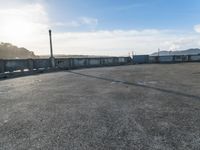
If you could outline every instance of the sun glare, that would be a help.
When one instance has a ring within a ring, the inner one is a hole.
[[[7,36],[6,37],[12,40],[13,41],[18,40],[22,40],[28,38],[34,30],[34,25],[27,20],[26,18],[18,17],[13,17],[9,16],[11,17],[6,18],[1,26],[2,26],[3,30],[3,34]]]

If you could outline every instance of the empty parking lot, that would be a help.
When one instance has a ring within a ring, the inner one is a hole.
[[[160,149],[164,150],[177,149],[200,149],[200,63],[184,63],[182,64],[166,64],[136,65],[87,69],[66,71],[17,78],[0,81],[0,149],[6,149],[10,150],[19,149],[73,149],[87,150],[100,149]]]

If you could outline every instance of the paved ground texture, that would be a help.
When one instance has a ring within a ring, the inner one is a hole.
[[[47,150],[55,149],[84,150],[111,150],[121,149],[128,150],[146,150],[150,149],[155,150],[186,150],[191,149],[196,150],[200,150],[200,63],[187,63],[189,64],[138,65],[88,69],[67,71],[23,77],[5,80],[0,81],[0,149],[15,150],[40,149]]]

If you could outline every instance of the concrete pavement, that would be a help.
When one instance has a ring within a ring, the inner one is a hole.
[[[0,149],[4,150],[51,149],[87,150],[102,149],[145,149],[160,149],[164,150],[179,149],[200,149],[200,63],[188,63],[186,64],[166,64],[121,66],[117,67],[98,68],[68,71],[37,75],[4,80],[0,81]]]

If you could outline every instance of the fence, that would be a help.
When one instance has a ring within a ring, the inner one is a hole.
[[[93,67],[108,66],[123,65],[127,64],[131,62],[131,59],[128,57],[108,57],[104,58],[65,58],[55,59],[55,65],[57,69],[66,69],[85,68]],[[0,60],[0,73],[20,72],[28,71],[41,70],[47,70],[51,68],[51,63],[50,59],[17,59],[13,60]]]

